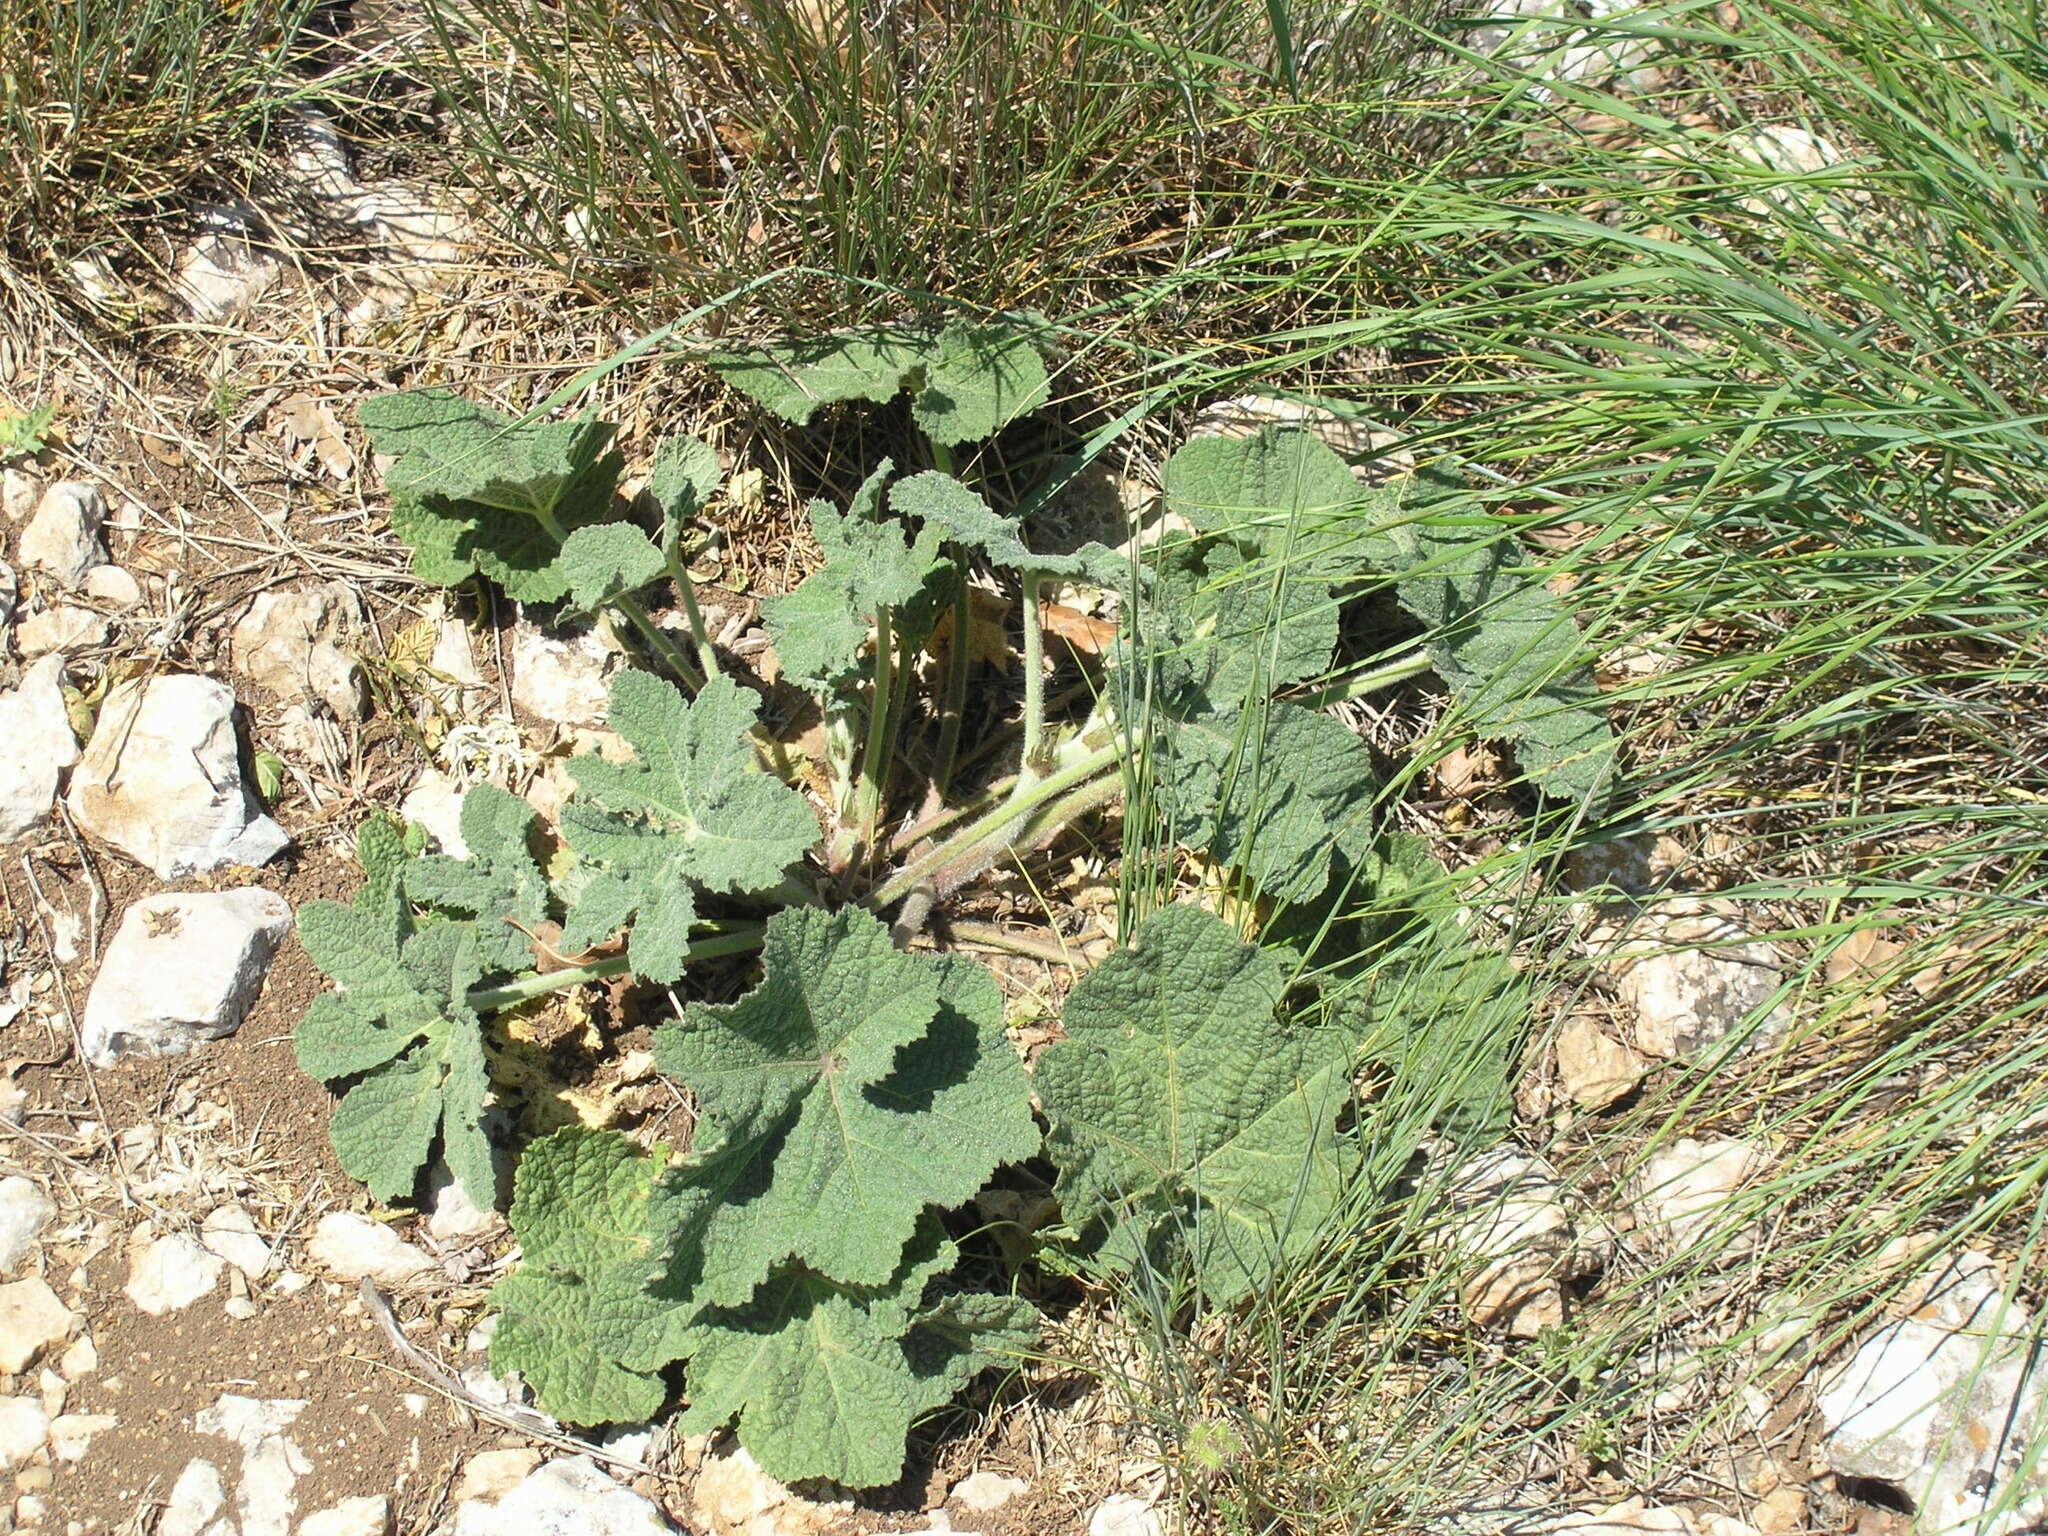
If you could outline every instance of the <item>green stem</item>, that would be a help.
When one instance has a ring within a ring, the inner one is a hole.
[[[861,786],[857,821],[861,829],[862,847],[872,849],[890,767],[891,721],[894,700],[895,656],[892,615],[885,605],[876,614],[875,673],[872,686],[867,735],[860,764]]]
[[[629,973],[630,959],[622,954],[580,966],[526,977],[494,987],[473,987],[466,995],[466,1004],[480,1014],[501,1010],[546,994]],[[760,947],[765,930],[759,925],[749,925],[690,943],[686,950],[686,963],[746,952]]]
[[[624,615],[650,647],[687,687],[693,695],[701,689],[705,680],[668,636],[652,619],[638,601],[628,594],[621,593],[608,600],[606,605]],[[535,510],[533,515],[558,548],[567,541],[568,532],[550,510]]]
[[[965,569],[955,565],[952,600],[952,643],[949,654],[941,729],[931,781],[934,797],[943,797],[947,791],[958,757],[972,661],[971,640],[971,603]]]
[[[1116,741],[1037,781],[1020,780],[1018,787],[999,807],[917,858],[865,898],[864,904],[876,910],[890,905],[941,870],[995,844],[1007,842],[1006,833],[1040,809],[1120,763],[1120,745]]]
[[[1038,599],[1040,575],[1026,571],[1022,576],[1024,696],[1023,736],[1020,754],[1020,774],[1028,779],[1038,772],[1044,729],[1043,631]]]
[[[700,664],[707,679],[720,675],[720,668],[694,593],[694,584],[685,565],[679,560],[671,559],[670,573],[680,597],[690,627]]]
[[[1359,674],[1349,679],[1306,694],[1291,696],[1289,702],[1313,709],[1323,709],[1332,704],[1351,700],[1431,670],[1432,664],[1425,651],[1419,650],[1394,661]]]

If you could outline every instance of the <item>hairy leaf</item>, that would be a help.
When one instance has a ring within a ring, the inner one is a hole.
[[[361,1074],[337,1106],[330,1132],[341,1165],[386,1201],[411,1195],[437,1133],[450,1168],[479,1205],[494,1203],[497,1191],[492,1151],[482,1121],[489,1085],[479,1020],[466,998],[482,975],[475,929],[468,923],[439,923],[407,936],[394,958],[377,943],[334,942],[347,925],[336,915],[352,911],[332,903],[308,903],[301,916],[318,908],[315,939],[308,952],[346,988],[335,1004],[309,1014],[294,1039],[301,1067],[326,1081]]]
[[[558,565],[576,608],[589,612],[622,595],[630,595],[660,578],[667,568],[663,556],[643,531],[627,523],[603,523],[575,529],[563,544]]]
[[[1175,718],[1244,706],[1286,685],[1316,677],[1329,669],[1338,638],[1338,602],[1329,585],[1286,566],[1247,558],[1232,546],[1216,546],[1199,553],[1185,550],[1160,563],[1154,601],[1141,617],[1143,644],[1135,656],[1152,664],[1157,704]]]
[[[924,368],[923,386],[913,402],[913,416],[920,428],[935,441],[949,446],[986,439],[1017,418],[1043,406],[1051,394],[1044,363],[1031,336],[1014,326],[980,325],[955,320],[942,330]]]
[[[1584,644],[1564,603],[1542,585],[1539,574],[1515,569],[1506,554],[1520,547],[1489,526],[1445,520],[1411,522],[1403,529],[1411,569],[1397,583],[1399,602],[1430,628],[1426,644],[1431,664],[1447,680],[1477,733],[1511,741],[1522,768],[1534,782],[1561,796],[1584,800],[1602,794],[1613,765],[1614,743]]]
[[[928,528],[910,543],[897,523],[878,519],[882,490],[891,467],[886,460],[862,486],[843,515],[823,501],[813,501],[808,511],[826,562],[791,593],[766,600],[762,613],[774,640],[784,675],[816,692],[834,689],[857,672],[860,657],[879,608],[909,603],[918,596],[939,558],[940,535]]]
[[[856,910],[791,909],[769,919],[760,987],[733,1006],[689,1004],[682,1020],[656,1034],[656,1061],[693,1089],[716,1148],[687,1164],[677,1177],[710,1193],[687,1240],[704,1255],[698,1293],[711,1303],[739,1303],[778,1264],[794,1258],[839,1284],[880,1285],[889,1278],[924,1211],[965,1202],[999,1165],[1031,1156],[1039,1147],[1026,1080],[1001,1027],[1001,996],[987,972],[965,960],[924,961],[894,950],[885,924]]]
[[[930,334],[906,328],[880,327],[835,333],[810,340],[721,352],[705,360],[712,370],[773,413],[794,424],[804,425],[820,406],[854,400],[884,403],[903,389],[922,365],[932,344]]]
[[[1058,1189],[1066,1216],[1077,1228],[1100,1222],[1109,1261],[1190,1267],[1212,1303],[1229,1304],[1261,1284],[1277,1261],[1300,1252],[1335,1206],[1357,1158],[1337,1131],[1350,1095],[1351,1039],[1340,1027],[1275,1017],[1286,978],[1277,960],[1240,942],[1227,924],[1196,907],[1177,904],[1157,912],[1137,929],[1132,943],[1085,976],[1069,995],[1061,1018],[1066,1035],[1041,1057],[1033,1081],[1051,1123],[1048,1150],[1060,1169]]]
[[[1012,570],[1115,585],[1125,580],[1131,567],[1122,556],[1095,541],[1068,555],[1039,554],[1028,549],[1023,540],[1021,525],[996,513],[983,499],[950,475],[927,471],[899,482],[890,491],[890,505],[895,512],[919,519],[927,529],[938,529],[948,541],[982,550],[995,565]]]
[[[1380,526],[1394,516],[1399,502],[1392,493],[1361,488],[1342,459],[1311,433],[1267,427],[1245,437],[1203,437],[1187,442],[1170,457],[1163,472],[1167,507],[1202,532],[1223,535],[1244,552],[1291,564],[1303,575],[1327,579],[1352,579],[1368,570],[1393,571],[1400,552]]]
[[[393,500],[392,526],[414,550],[416,572],[425,580],[450,585],[478,570],[497,581],[520,601],[552,601],[565,595],[569,584],[557,561],[562,539],[576,527],[606,520],[623,459],[606,451],[614,428],[591,419],[520,422],[438,389],[371,397],[358,412],[377,452],[396,456],[385,481]]]
[[[688,1324],[696,1309],[666,1287],[663,1254],[672,1220],[666,1209],[661,1163],[620,1134],[570,1127],[532,1144],[520,1164],[510,1217],[523,1251],[520,1268],[493,1288],[491,1303],[499,1318],[490,1346],[492,1365],[500,1371],[521,1370],[549,1413],[575,1424],[646,1420],[660,1410],[667,1393],[659,1372],[688,1351]]]
[[[585,889],[579,906],[590,902],[595,917],[585,920],[574,910],[565,941],[578,947],[604,935],[637,911],[628,954],[636,975],[669,983],[680,977],[695,911],[695,890],[752,891],[772,887],[818,835],[817,823],[800,794],[754,767],[745,736],[757,717],[754,696],[725,677],[712,678],[692,703],[671,684],[632,669],[615,678],[610,695],[609,723],[634,748],[634,761],[615,765],[594,756],[577,757],[570,764],[579,794],[562,816],[563,831],[577,854],[601,867],[606,878]]]
[[[720,484],[721,470],[716,451],[698,438],[676,435],[665,440],[656,455],[648,488],[669,523],[678,523],[698,513],[708,504]]]
[[[1266,893],[1291,902],[1309,901],[1326,889],[1335,852],[1355,857],[1370,843],[1374,770],[1369,750],[1345,725],[1320,713],[1279,700],[1199,714],[1162,733],[1160,750],[1171,752],[1171,764],[1158,775],[1158,793],[1183,844],[1205,849],[1214,861],[1244,870]]]
[[[460,819],[461,836],[470,853],[464,860],[437,854],[422,857],[406,867],[402,878],[406,894],[433,907],[476,920],[479,957],[489,970],[514,971],[533,967],[530,930],[548,919],[548,884],[529,845],[536,813],[526,801],[484,782],[465,793]]]
[[[915,1419],[943,1404],[983,1368],[1018,1355],[1036,1340],[1035,1314],[1027,1304],[995,1296],[948,1297],[924,1309],[918,1303],[930,1276],[953,1263],[954,1255],[935,1221],[927,1221],[891,1283],[878,1290],[839,1285],[800,1265],[775,1272],[744,1305],[705,1312],[688,1371],[691,1406],[679,1422],[681,1433],[711,1433],[736,1418],[741,1441],[769,1474],[785,1480],[822,1478],[860,1488],[891,1482],[901,1474],[908,1433]]]

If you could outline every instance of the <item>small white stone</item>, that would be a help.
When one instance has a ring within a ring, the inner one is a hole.
[[[349,1498],[302,1518],[296,1536],[386,1536],[390,1523],[389,1501],[386,1497],[365,1495]]]
[[[258,595],[230,633],[230,665],[284,703],[319,703],[338,720],[359,719],[367,708],[367,688],[360,667],[345,651],[356,632],[356,599],[348,584],[339,581],[307,587],[271,589]]]
[[[356,1213],[336,1211],[321,1217],[307,1246],[308,1253],[319,1263],[342,1278],[352,1280],[367,1278],[380,1285],[396,1286],[440,1270],[434,1260],[421,1250],[407,1243],[388,1227]]]
[[[32,471],[19,468],[8,468],[0,472],[0,509],[10,521],[19,522],[32,516],[45,491],[44,481]]]
[[[186,1464],[171,1488],[166,1505],[156,1525],[156,1536],[202,1536],[226,1509],[226,1494],[220,1471],[214,1463],[203,1458],[195,1458]]]
[[[89,1060],[103,1067],[126,1055],[168,1056],[187,1053],[201,1042],[234,1033],[258,994],[276,948],[293,923],[290,905],[274,891],[249,887],[223,892],[167,892],[143,898],[128,909],[105,955],[84,1009],[82,1035]]]
[[[1673,1251],[1683,1251],[1704,1240],[1731,1255],[1748,1250],[1758,1234],[1754,1220],[1742,1224],[1739,1230],[1726,1231],[1738,1195],[1771,1164],[1769,1152],[1744,1142],[1725,1138],[1706,1143],[1685,1137],[1647,1158],[1638,1182],[1637,1206],[1642,1227],[1657,1234]]]
[[[23,1125],[28,1111],[28,1092],[11,1078],[0,1077],[0,1126],[18,1128]]]
[[[400,813],[409,822],[424,827],[441,851],[454,858],[465,859],[471,854],[460,832],[461,812],[465,796],[448,776],[437,769],[427,769],[400,804]]]
[[[1736,1049],[1749,1050],[1783,1037],[1792,1020],[1784,1005],[1771,1003],[1782,983],[1776,955],[1769,945],[1753,939],[1728,904],[1678,899],[1646,917],[1623,945],[1617,967],[1619,993],[1635,1010],[1635,1044],[1647,1054],[1666,1059],[1696,1059],[1727,1043]]]
[[[200,1240],[207,1249],[231,1265],[249,1280],[259,1280],[269,1267],[272,1257],[271,1245],[258,1234],[254,1219],[245,1207],[236,1202],[215,1208],[203,1221]]]
[[[66,1414],[51,1420],[49,1430],[52,1452],[60,1462],[76,1462],[85,1455],[93,1438],[98,1434],[117,1427],[117,1418],[106,1414]]]
[[[1557,1173],[1544,1159],[1499,1146],[1470,1158],[1455,1171],[1444,1192],[1453,1218],[1429,1239],[1430,1246],[1470,1266],[1460,1292],[1466,1317],[1480,1326],[1497,1326],[1518,1337],[1534,1337],[1543,1328],[1564,1322],[1564,1284],[1585,1270],[1592,1261],[1581,1233],[1578,1208],[1562,1189]]]
[[[494,1209],[479,1207],[464,1187],[443,1164],[436,1164],[429,1176],[429,1212],[427,1229],[431,1236],[444,1243],[458,1242],[490,1234],[502,1227],[503,1222]]]
[[[1595,1111],[1609,1106],[1633,1090],[1652,1065],[1622,1042],[1615,1040],[1590,1019],[1575,1015],[1561,1028],[1555,1046],[1559,1082],[1567,1095],[1581,1108]]]
[[[565,1457],[543,1464],[494,1505],[481,1500],[469,1500],[456,1507],[452,1536],[636,1536],[674,1536],[674,1528],[648,1500],[615,1482],[587,1457]]]
[[[182,673],[128,682],[116,687],[101,708],[90,743],[73,773],[66,803],[79,824],[153,870],[160,879],[171,880],[236,864],[261,866],[290,842],[285,832],[262,809],[241,778],[233,692],[215,679]]]
[[[222,1260],[188,1234],[178,1233],[154,1240],[133,1252],[125,1294],[144,1312],[154,1316],[183,1309],[212,1291],[222,1275]]]
[[[283,272],[278,262],[249,243],[246,223],[228,210],[215,210],[211,220],[218,232],[205,234],[178,255],[170,283],[172,293],[202,322],[220,323],[252,308],[277,281]]]
[[[0,1180],[0,1274],[11,1274],[30,1254],[44,1226],[53,1212],[52,1203],[40,1186],[23,1176],[15,1175]]]
[[[18,606],[19,584],[13,568],[0,561],[0,653],[4,653],[6,646],[5,630],[13,624]]]
[[[91,568],[84,577],[83,588],[87,596],[118,610],[135,608],[142,600],[141,588],[135,577],[120,566],[112,564],[100,564]]]
[[[38,1451],[48,1439],[49,1421],[43,1404],[36,1398],[20,1396],[0,1398],[0,1471],[10,1471]]]
[[[65,1350],[59,1362],[59,1368],[64,1377],[74,1382],[97,1371],[99,1364],[98,1352],[90,1334],[83,1334]]]
[[[65,656],[104,645],[109,635],[108,623],[90,609],[60,603],[22,621],[17,625],[14,638],[17,649],[27,658]]]
[[[16,1500],[14,1507],[14,1515],[17,1528],[33,1533],[40,1529],[48,1517],[48,1501],[38,1496],[26,1494]],[[66,1536],[75,1536],[68,1527]]]
[[[75,588],[93,566],[107,558],[102,530],[107,516],[107,505],[97,485],[67,480],[51,486],[43,495],[17,546],[16,557],[27,569],[45,573],[64,588]]]
[[[1116,1494],[1103,1501],[1091,1515],[1087,1529],[1089,1536],[1164,1536],[1164,1524],[1149,1500],[1130,1494]]]
[[[1029,1491],[1030,1483],[1021,1479],[985,1470],[974,1473],[954,1486],[950,1496],[975,1513],[991,1512]]]
[[[478,1452],[466,1461],[451,1498],[457,1504],[472,1501],[497,1501],[513,1490],[538,1467],[542,1459],[539,1451],[525,1447]]]
[[[43,1278],[31,1277],[0,1286],[0,1374],[21,1374],[42,1349],[67,1337],[76,1320]]]
[[[14,841],[42,824],[52,814],[61,773],[78,760],[79,751],[61,688],[64,671],[64,658],[50,655],[25,670],[18,687],[0,696],[0,841]]]
[[[199,1434],[225,1437],[243,1448],[236,1506],[240,1536],[289,1536],[296,1506],[295,1483],[312,1469],[309,1461],[285,1433],[308,1405],[304,1399],[256,1399],[236,1394],[225,1394],[210,1408],[196,1416],[192,1425]]]
[[[595,629],[573,637],[557,637],[522,619],[515,629],[511,651],[513,674],[511,690],[515,702],[535,717],[568,726],[602,726],[607,715],[610,674],[617,660],[606,648]]]

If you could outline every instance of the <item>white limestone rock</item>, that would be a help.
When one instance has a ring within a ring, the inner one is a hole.
[[[82,1033],[88,1059],[102,1067],[128,1055],[164,1056],[186,1054],[202,1042],[234,1033],[258,995],[277,946],[293,925],[290,904],[273,891],[250,887],[221,892],[166,892],[139,900],[125,913],[86,1001]]]
[[[382,1286],[394,1287],[438,1271],[439,1266],[423,1251],[404,1241],[391,1228],[356,1213],[335,1211],[320,1218],[308,1243],[309,1255],[342,1279],[357,1280],[367,1278]]]
[[[187,1233],[179,1233],[161,1237],[135,1247],[130,1253],[130,1273],[124,1292],[138,1308],[154,1317],[182,1309],[210,1293],[219,1282],[224,1262]]]
[[[409,822],[424,827],[442,852],[454,858],[467,859],[470,852],[459,830],[465,795],[446,774],[437,769],[427,769],[400,803],[400,814]]]
[[[79,752],[61,689],[64,660],[53,655],[28,668],[18,687],[0,696],[0,841],[16,841],[42,824],[52,812],[61,775],[78,760]]]
[[[77,1319],[42,1278],[32,1277],[0,1286],[0,1374],[20,1375],[46,1347],[66,1339]]]
[[[14,622],[19,600],[19,582],[12,566],[0,562],[0,653],[4,653],[9,642],[6,632]]]
[[[0,1274],[12,1274],[33,1251],[36,1241],[55,1208],[42,1187],[26,1177],[15,1175],[0,1179]]]
[[[0,1397],[0,1471],[10,1471],[40,1450],[48,1439],[49,1421],[42,1403],[33,1396]]]
[[[213,1462],[204,1458],[194,1458],[186,1464],[173,1484],[156,1527],[157,1536],[204,1536],[225,1511],[227,1500],[221,1473]]]
[[[44,573],[66,589],[76,589],[91,568],[107,559],[103,530],[107,514],[107,503],[98,487],[87,482],[67,481],[52,485],[40,498],[35,512],[21,536],[15,555],[25,568]]]
[[[1918,1531],[1997,1536],[2038,1528],[2048,1517],[2048,1463],[2031,1456],[2048,1432],[2048,1364],[2026,1308],[2001,1289],[1996,1263],[1980,1253],[1967,1252],[1937,1263],[1906,1296],[1908,1314],[1868,1334],[1849,1360],[1822,1383],[1816,1402],[1823,1430],[1819,1455],[1834,1473],[1892,1483],[1912,1502]]]
[[[236,1269],[247,1280],[258,1280],[268,1271],[273,1257],[272,1246],[258,1233],[253,1215],[240,1203],[231,1203],[213,1209],[203,1221],[199,1240],[209,1251]]]
[[[236,318],[254,306],[283,275],[280,262],[253,244],[247,217],[237,210],[217,207],[200,210],[206,231],[176,257],[170,283],[171,292],[199,322],[220,323]]]
[[[620,658],[608,651],[595,629],[573,637],[557,637],[522,619],[514,631],[511,650],[512,694],[517,704],[538,718],[566,726],[594,726],[603,724],[607,712],[610,675]]]
[[[1451,1177],[1443,1195],[1452,1215],[1444,1227],[1430,1237],[1430,1247],[1469,1267],[1461,1286],[1461,1304],[1468,1318],[1479,1327],[1498,1327],[1517,1337],[1533,1337],[1543,1328],[1564,1324],[1567,1283],[1599,1267],[1600,1254],[1576,1201],[1562,1188],[1557,1172],[1542,1158],[1498,1146],[1466,1161]]]
[[[102,707],[90,742],[73,773],[67,804],[79,824],[169,880],[235,865],[261,866],[289,843],[288,835],[264,811],[241,777],[232,690],[216,680],[189,673],[128,682],[115,688]]]
[[[361,668],[345,649],[357,631],[355,597],[347,584],[339,581],[306,587],[268,590],[258,595],[234,627],[230,639],[231,666],[283,703],[321,704],[336,720],[360,720],[368,709],[368,690]]]
[[[1789,1010],[1773,1000],[1782,984],[1779,960],[1771,946],[1751,937],[1730,904],[1680,898],[1644,915],[1621,944],[1615,966],[1618,991],[1635,1011],[1635,1046],[1656,1058],[1696,1060],[1730,1050],[1750,1050],[1782,1038],[1791,1025]]]
[[[14,645],[26,659],[71,654],[96,648],[106,643],[110,630],[106,620],[92,610],[72,604],[58,603],[23,620],[15,627]]]
[[[589,1457],[562,1457],[542,1465],[496,1502],[471,1499],[457,1505],[451,1536],[673,1536],[674,1528],[650,1501],[610,1479]]]
[[[1769,1168],[1772,1158],[1768,1150],[1736,1139],[1722,1138],[1707,1142],[1685,1137],[1648,1157],[1636,1182],[1635,1205],[1638,1227],[1673,1254],[1700,1247],[1729,1259],[1752,1250],[1760,1235],[1759,1224],[1742,1206],[1741,1195]]]
[[[1134,1494],[1120,1493],[1107,1498],[1091,1514],[1087,1528],[1088,1536],[1164,1536],[1165,1526],[1160,1514],[1150,1501]]]
[[[1564,1024],[1554,1045],[1559,1083],[1568,1097],[1583,1110],[1596,1111],[1607,1107],[1633,1091],[1653,1065],[1625,1044],[1613,1038],[1593,1020],[1576,1014]]]
[[[299,1523],[297,1536],[387,1536],[391,1522],[389,1499],[383,1496],[364,1495],[344,1499],[329,1507],[308,1515]]]
[[[85,594],[97,602],[118,610],[132,609],[142,602],[142,589],[135,576],[120,566],[109,563],[94,566],[85,575],[83,585]]]
[[[45,481],[31,470],[18,467],[11,467],[0,472],[0,509],[9,521],[21,522],[32,516],[45,491]]]

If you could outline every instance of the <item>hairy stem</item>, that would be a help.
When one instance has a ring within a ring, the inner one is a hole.
[[[993,810],[904,867],[865,899],[866,905],[877,910],[894,902],[936,873],[985,850],[1000,848],[1008,843],[1013,829],[1061,796],[1119,765],[1121,744],[1114,742],[1037,781],[1021,780],[1012,794]]]
[[[557,991],[568,990],[595,981],[627,974],[631,968],[628,956],[621,954],[580,966],[534,975],[496,986],[472,988],[464,1001],[479,1014],[499,1010]],[[690,943],[685,954],[687,963],[745,952],[761,947],[764,931],[762,925],[749,924]]]
[[[1023,738],[1020,753],[1020,774],[1028,780],[1038,772],[1043,741],[1045,708],[1043,662],[1043,633],[1038,594],[1041,577],[1037,573],[1025,572],[1021,579],[1024,686]]]
[[[638,601],[629,594],[621,593],[609,599],[606,605],[624,616],[640,634],[650,648],[676,675],[693,696],[700,691],[710,673],[701,675],[668,635],[657,625]],[[533,515],[558,548],[567,540],[568,532],[550,510],[536,510]]]
[[[934,796],[942,798],[948,789],[957,759],[964,718],[972,657],[971,646],[971,605],[965,569],[956,564],[953,581],[952,604],[952,642],[949,653],[940,735],[931,780]]]
[[[892,730],[895,672],[895,653],[892,616],[887,607],[881,607],[876,616],[875,665],[867,732],[860,765],[861,781],[857,817],[862,848],[872,849],[891,764]]]

